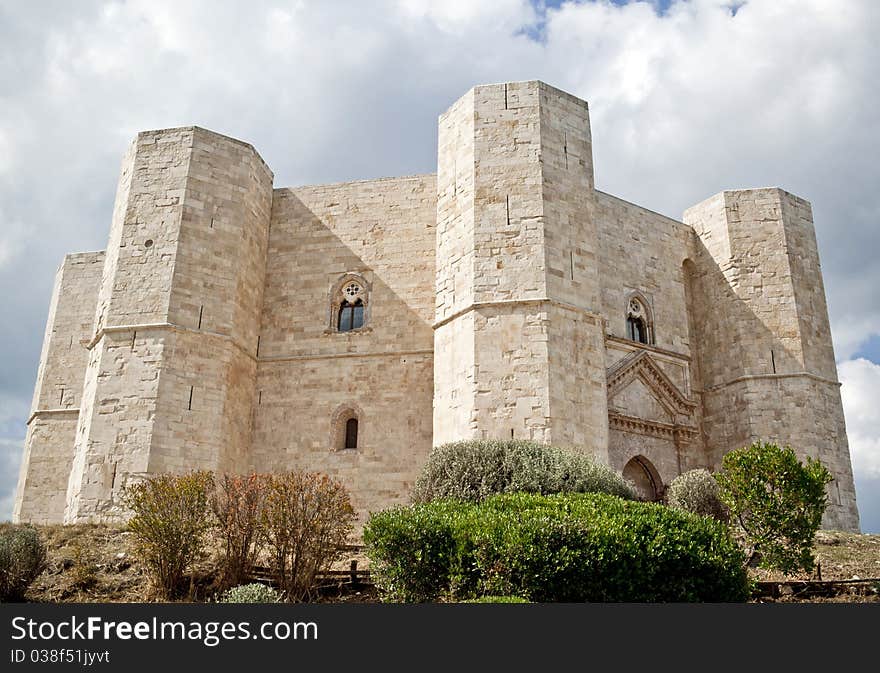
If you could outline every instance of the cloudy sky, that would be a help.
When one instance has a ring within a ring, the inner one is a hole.
[[[864,531],[880,532],[880,262],[880,89],[875,72],[880,58],[880,3],[873,0],[659,0],[655,2],[401,1],[382,2],[86,0],[55,2],[0,0],[0,407],[0,519],[9,516],[54,272],[65,253],[105,247],[119,165],[126,145],[138,130],[196,124],[252,142],[275,172],[277,186],[435,172],[437,115],[475,83],[539,78],[590,101],[597,187],[678,219],[685,208],[723,189],[778,185],[812,201],[824,272]]]

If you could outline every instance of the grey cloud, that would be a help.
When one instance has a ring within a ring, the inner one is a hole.
[[[848,358],[871,333],[880,333],[880,268],[873,260],[880,245],[878,177],[880,91],[872,74],[879,57],[880,3],[752,0],[733,17],[714,0],[675,3],[661,18],[646,3],[621,8],[589,3],[547,10],[542,42],[531,40],[521,28],[538,20],[527,2],[479,3],[335,3],[130,0],[126,2],[0,3],[0,222],[0,339],[5,355],[0,367],[0,400],[14,400],[23,410],[0,431],[6,461],[18,461],[54,271],[65,252],[104,247],[119,166],[126,144],[138,130],[193,123],[252,142],[275,171],[278,186],[435,171],[436,117],[474,83],[539,78],[590,100],[598,187],[673,216],[722,188],[780,185],[812,201],[839,358]],[[0,485],[1,499],[13,480]]]

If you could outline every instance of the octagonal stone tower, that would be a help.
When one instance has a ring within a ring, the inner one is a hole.
[[[441,116],[439,129],[434,406],[434,444],[465,438],[526,438],[574,446],[606,448],[608,435],[603,323],[597,312],[598,296],[596,211],[588,108],[585,102],[539,81],[476,86]]]
[[[681,222],[595,189],[588,103],[539,81],[477,85],[439,117],[438,174],[273,189],[272,174],[251,145],[195,127],[139,133],[124,159],[107,251],[67,255],[56,277],[15,504],[14,520],[39,522],[119,520],[125,516],[120,497],[125,484],[151,474],[207,469],[223,474],[300,468],[327,473],[347,485],[360,516],[405,501],[434,444],[469,438],[526,438],[587,451],[635,482],[643,499],[659,500],[674,477],[693,468],[718,469],[725,454],[758,439],[784,442],[823,461],[834,475],[824,526],[858,531],[855,492],[810,205],[778,188],[724,192],[688,210]],[[361,289],[362,325],[343,324],[340,291],[355,279]]]
[[[692,321],[698,336],[699,370],[702,376],[704,427],[710,464],[718,468],[725,453],[758,440],[790,444],[802,455],[820,459],[835,477],[829,488],[829,503],[822,525],[830,529],[859,530],[853,476],[811,208],[808,201],[777,188],[724,191],[687,210],[683,219],[697,234],[691,282],[694,296]]]
[[[143,474],[204,469],[237,471],[244,469],[250,438],[257,342],[272,196],[272,173],[250,145],[195,127],[140,133],[124,160],[99,292],[63,519],[67,522],[113,519],[120,511],[119,493],[127,480]]]

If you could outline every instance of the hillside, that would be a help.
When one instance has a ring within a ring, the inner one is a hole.
[[[81,525],[69,526],[52,525],[38,527],[47,543],[49,550],[48,567],[28,591],[27,599],[37,602],[139,602],[151,600],[148,580],[133,555],[131,534],[116,526],[102,525]],[[822,530],[817,536],[816,555],[821,566],[822,580],[840,580],[880,578],[880,535],[860,535]],[[213,564],[205,558],[196,568],[190,587],[191,600],[201,601],[212,600],[217,592],[213,582]],[[880,601],[880,584],[867,588],[863,585],[848,589],[831,598],[813,599],[851,602]],[[756,570],[753,577],[758,580],[814,579],[805,575],[786,577],[779,573]],[[343,592],[342,600],[370,600],[373,595],[369,590],[356,593]],[[339,568],[347,568],[350,560],[357,559],[361,568],[368,564],[364,556],[353,554],[340,561]],[[798,600],[796,595],[785,595],[778,600]]]

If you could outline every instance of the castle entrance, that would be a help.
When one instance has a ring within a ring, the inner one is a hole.
[[[657,471],[648,459],[643,456],[636,456],[627,462],[622,471],[623,477],[633,483],[640,499],[644,501],[655,502],[661,499],[663,488],[662,482]]]

